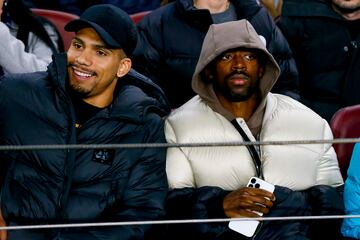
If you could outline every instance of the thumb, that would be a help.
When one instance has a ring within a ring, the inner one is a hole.
[[[7,230],[0,230],[0,240],[7,240]],[[2,215],[0,210],[0,227],[5,227],[7,226],[5,221],[2,216]]]
[[[0,230],[0,240],[7,240],[7,231],[5,230]]]

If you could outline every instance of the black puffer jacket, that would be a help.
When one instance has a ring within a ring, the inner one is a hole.
[[[155,220],[164,214],[164,201],[167,191],[167,183],[165,171],[165,148],[120,148],[118,149],[38,150],[8,151],[1,156],[2,161],[7,160],[9,165],[1,190],[1,208],[3,216],[10,225],[87,222]],[[130,72],[126,77],[119,79],[115,98],[112,105],[98,113],[87,121],[81,128],[75,129],[75,119],[73,105],[65,89],[66,75],[66,54],[54,56],[54,61],[49,67],[48,72],[41,72],[19,75],[10,75],[2,79],[0,85],[0,104],[2,111],[0,118],[0,129],[1,143],[8,145],[79,144],[164,143],[163,116],[168,112],[169,108],[161,90],[145,77],[135,72]],[[85,228],[81,230],[68,229],[46,230],[29,232],[9,231],[9,239],[53,239],[56,235],[57,239],[107,239],[144,239],[144,235],[149,225],[106,228]]]
[[[350,22],[346,20],[332,9],[330,0],[285,0],[283,6],[282,15],[277,23],[287,39],[292,50],[299,70],[300,92],[302,102],[329,121],[333,115],[339,108],[360,103],[360,32],[360,20]]]
[[[276,201],[270,211],[265,217],[301,217],[339,215],[344,214],[342,196],[343,186],[336,189],[329,186],[319,185],[304,191],[293,191],[284,187],[276,186],[274,193],[276,197]],[[169,192],[167,206],[167,219],[213,219],[226,218],[223,209],[222,204],[224,196],[230,192],[217,187],[202,187],[197,189],[190,188],[176,189]],[[277,221],[271,220],[263,221],[252,239],[259,240],[318,240],[322,239],[333,240],[337,240],[341,239],[340,230],[342,220],[336,219],[314,220],[281,220]],[[250,239],[228,228],[228,222],[212,222],[214,223],[180,224],[172,224],[162,228],[162,239],[166,240],[170,239],[175,240],[235,240]]]
[[[193,9],[193,0],[178,0],[158,9],[143,18],[138,25],[141,40],[135,53],[135,68],[149,77],[161,86],[174,108],[179,106],[195,95],[191,87],[191,81],[200,52],[205,35],[209,27],[213,22],[209,11]],[[258,34],[264,36],[267,42],[267,48],[277,61],[280,66],[282,73],[273,90],[274,92],[286,94],[298,99],[298,79],[296,66],[289,47],[283,35],[275,25],[273,21],[265,9],[257,4],[255,0],[231,0],[237,12],[238,20],[247,19],[254,27]]]

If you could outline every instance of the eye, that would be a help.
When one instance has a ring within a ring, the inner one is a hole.
[[[233,56],[232,54],[228,53],[224,54],[221,58],[221,60],[228,61],[232,60]]]
[[[106,51],[102,50],[97,50],[96,53],[97,51],[97,55],[102,56],[107,56],[108,55]]]
[[[78,49],[82,48],[82,44],[78,43],[80,42],[73,41],[72,44],[73,47],[77,49]]]
[[[248,53],[250,54],[246,54],[242,57],[247,61],[251,61],[257,59],[257,55],[252,53]]]

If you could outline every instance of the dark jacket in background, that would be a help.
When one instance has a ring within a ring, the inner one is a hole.
[[[164,214],[164,202],[168,188],[165,170],[165,148],[128,148],[104,149],[76,149],[7,151],[1,155],[2,161],[7,160],[8,164],[4,181],[1,187],[1,208],[3,216],[9,225],[104,222],[115,221],[132,221],[155,220]],[[0,88],[0,104],[2,111],[0,118],[0,128],[1,144],[10,145],[95,144],[165,143],[162,117],[168,112],[169,108],[161,90],[148,79],[133,71],[119,80],[113,103],[85,122],[81,128],[75,128],[75,116],[72,102],[65,89],[67,78],[65,55],[55,55],[53,63],[49,65],[48,72],[41,72],[19,75],[9,75],[1,79]],[[9,231],[9,239],[119,239],[144,239],[145,232],[150,229],[150,225],[98,228]]]
[[[103,5],[104,4],[112,4],[119,7],[128,13],[131,14],[144,11],[148,11],[153,10],[159,7],[160,7],[161,0],[102,0]]]
[[[339,215],[344,214],[342,196],[343,186],[336,189],[332,187],[323,185],[318,185],[303,191],[293,191],[284,187],[276,186],[274,193],[276,197],[276,201],[268,214],[263,217],[299,217]],[[217,187],[203,187],[196,189],[192,188],[176,189],[171,191],[168,196],[167,207],[167,219],[211,219],[226,218],[223,209],[222,204],[224,196],[230,192]],[[257,230],[253,239],[258,240],[317,240],[322,239],[333,240],[337,240],[341,239],[340,230],[342,219],[326,219],[320,220],[314,219],[312,220],[280,220],[278,221],[270,220],[260,223],[260,227],[261,231]],[[214,223],[180,224],[169,224],[166,229],[163,229],[163,240],[230,240],[242,240],[251,239],[229,229],[228,222],[212,222]]]
[[[162,87],[169,100],[173,108],[177,107],[184,103],[195,95],[191,87],[191,81],[201,49],[204,38],[209,27],[213,22],[209,10],[199,10],[193,9],[193,0],[178,0],[162,7],[145,16],[138,26],[140,34],[140,43],[135,53],[135,68],[149,77]],[[247,19],[254,27],[258,34],[264,36],[267,42],[267,48],[277,61],[280,66],[282,73],[277,83],[273,89],[274,92],[281,93],[291,96],[298,99],[298,79],[296,65],[293,58],[285,38],[276,26],[265,8],[261,7],[253,0],[233,0],[232,2],[236,9],[238,19]]]
[[[346,20],[332,9],[331,4],[331,0],[284,0],[282,14],[278,22],[278,25],[286,37],[293,52],[298,68],[299,73],[300,91],[302,102],[329,121],[333,115],[339,108],[360,103],[360,20],[351,22]]]
[[[128,13],[131,14],[143,11],[149,11],[159,7],[161,0],[50,0],[52,1],[46,0],[24,0],[28,6],[33,7],[51,9],[63,11],[72,13],[77,15],[81,15],[85,9],[93,5],[98,4],[112,4],[122,9]]]

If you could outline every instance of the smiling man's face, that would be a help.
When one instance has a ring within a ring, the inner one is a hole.
[[[109,49],[94,29],[90,28],[85,28],[78,31],[75,36],[67,53],[68,57],[68,66],[69,84],[73,90],[81,95],[86,102],[95,105],[99,105],[94,103],[102,102],[102,99],[112,99],[112,97],[118,78],[124,75],[122,70],[124,61],[130,61],[121,49]]]

